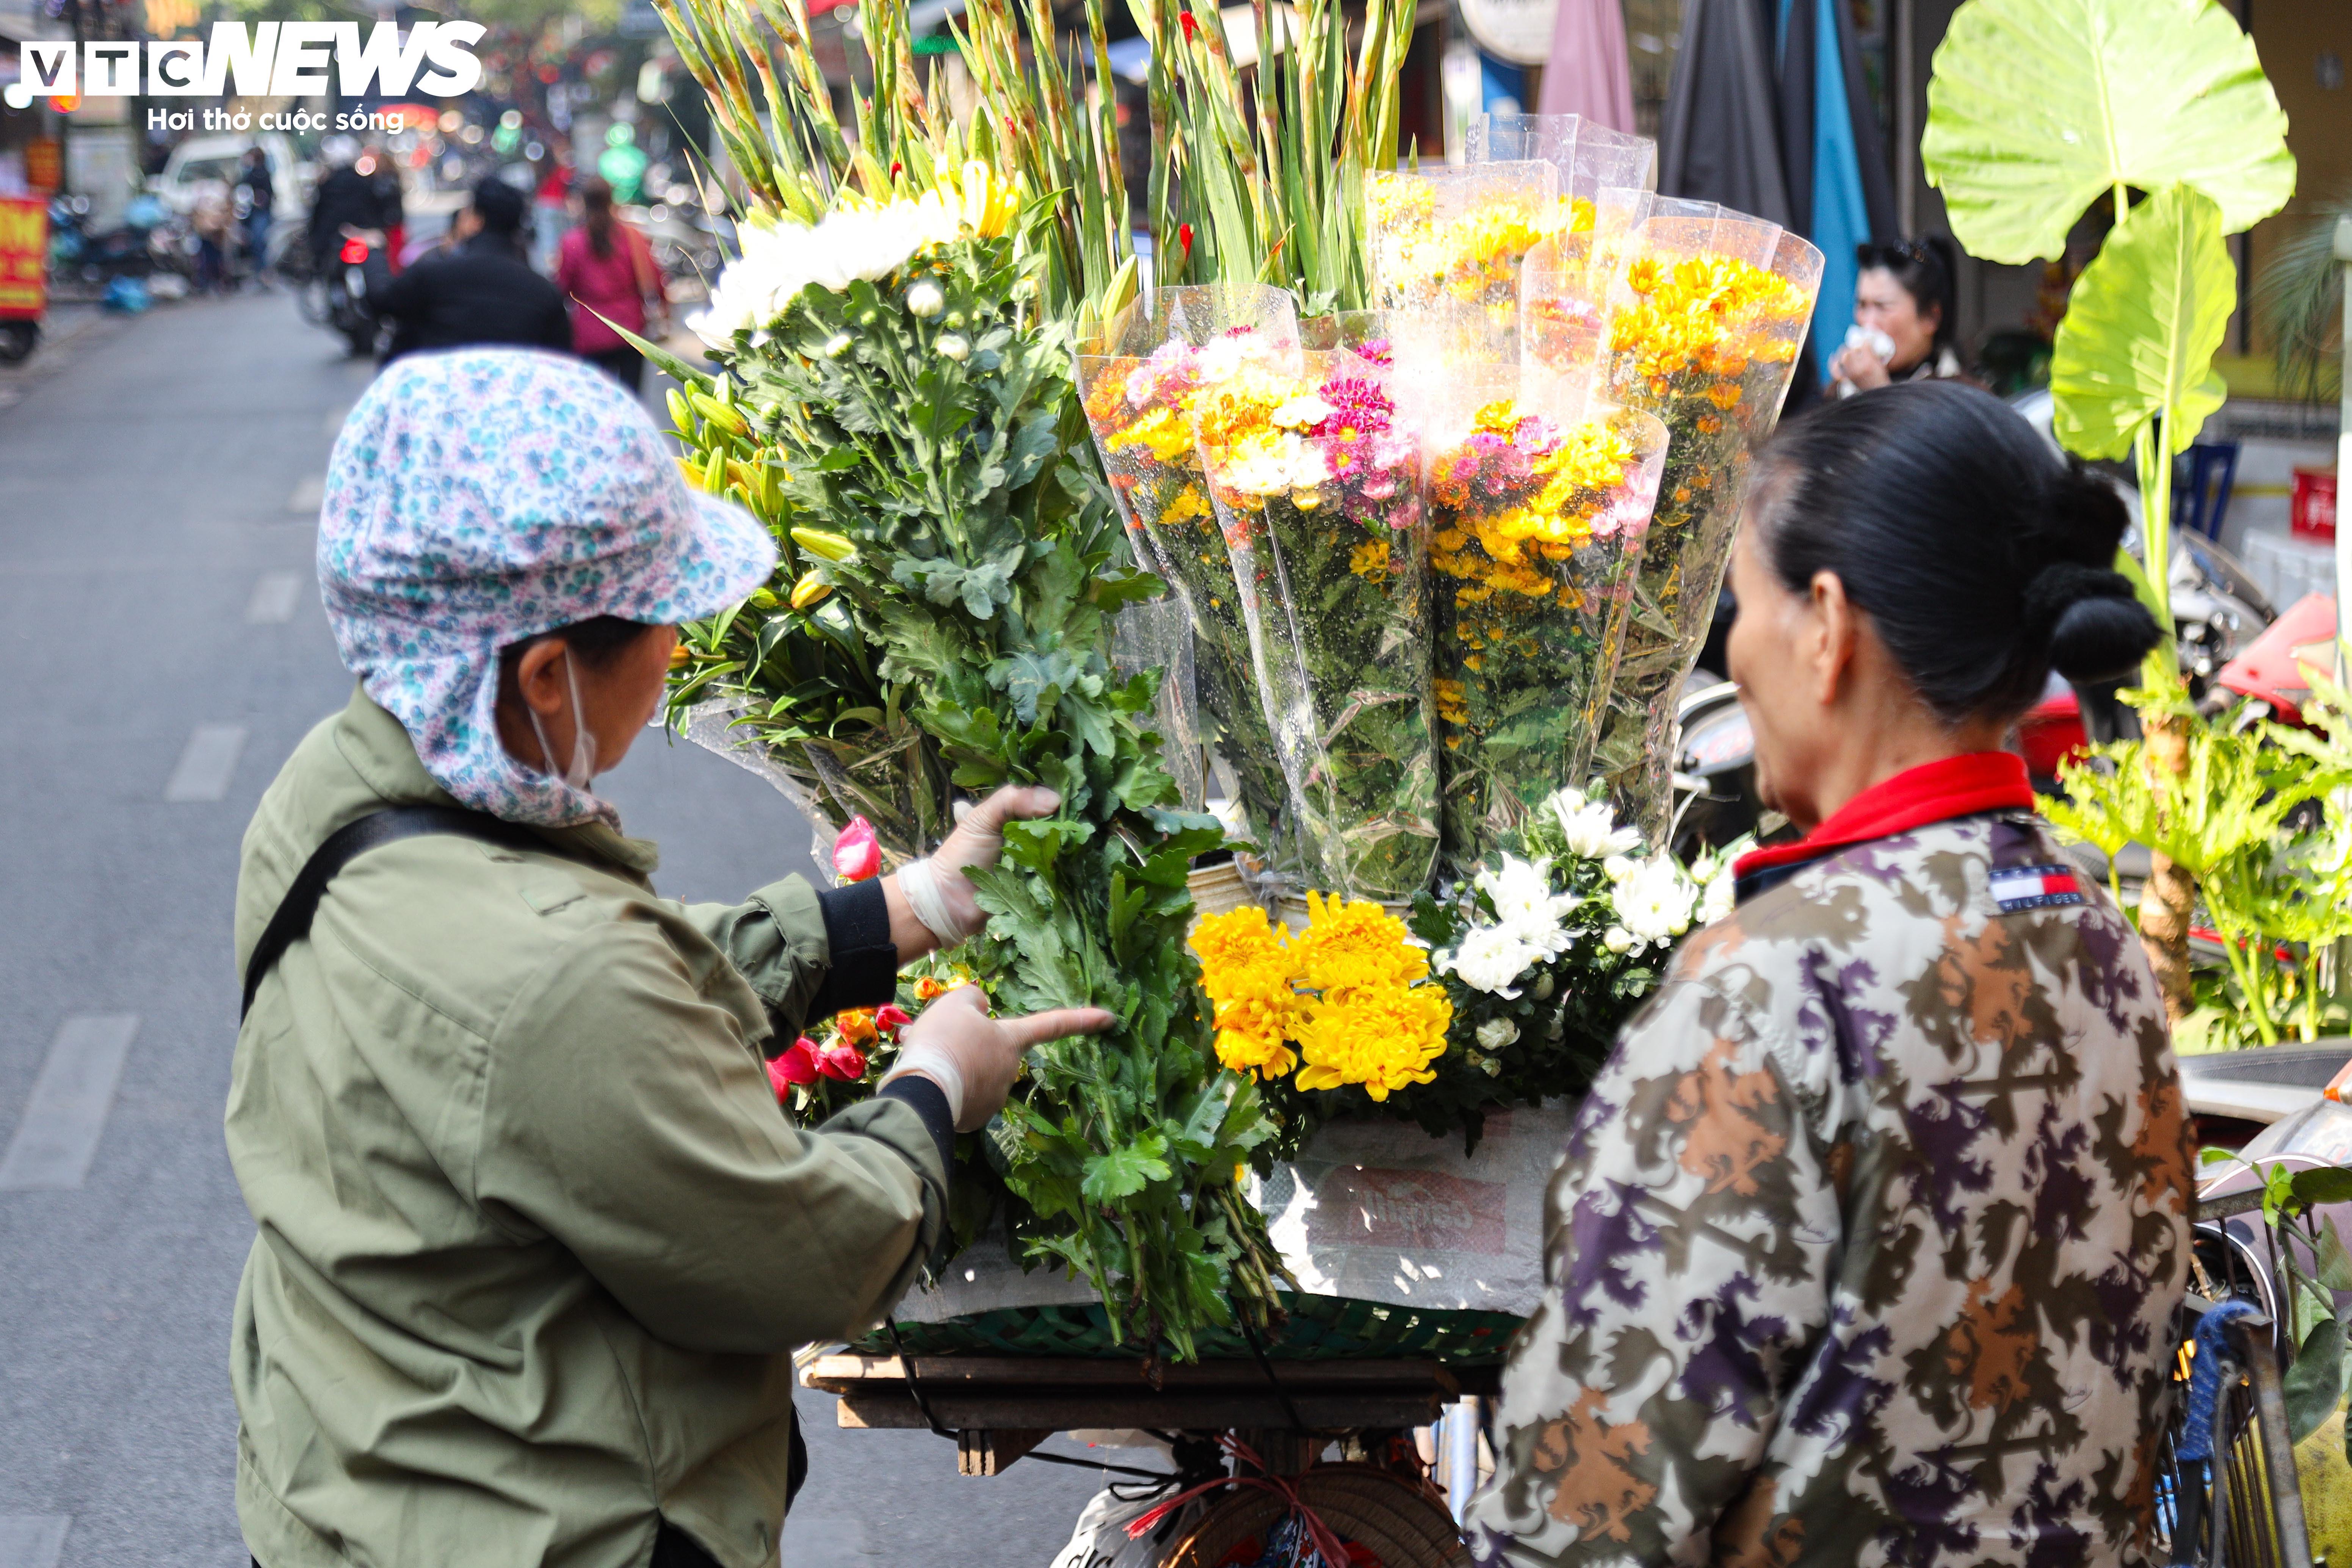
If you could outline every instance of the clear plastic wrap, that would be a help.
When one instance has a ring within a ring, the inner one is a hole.
[[[1592,200],[1604,188],[1625,188],[1647,193],[1655,189],[1656,143],[1648,138],[1616,131],[1577,114],[1488,113],[1472,117],[1465,135],[1465,162],[1471,164],[1529,160],[1550,162],[1562,172],[1561,194]]]
[[[1426,886],[1437,855],[1437,768],[1430,708],[1430,637],[1419,435],[1391,397],[1389,366],[1344,350],[1308,351],[1289,376],[1238,376],[1203,392],[1193,405],[1201,453],[1255,651],[1261,694],[1294,805],[1297,832],[1318,886],[1368,900],[1404,900]],[[1387,336],[1381,322],[1358,320],[1330,329],[1374,346]]]
[[[1574,210],[1560,195],[1560,172],[1549,162],[1518,161],[1423,172],[1377,172],[1366,174],[1365,187],[1374,301],[1393,319],[1400,337],[1412,335],[1450,356],[1471,353],[1483,359],[1517,358],[1520,266],[1531,248],[1573,226]]]
[[[1671,812],[1670,773],[1676,694],[1705,640],[1728,558],[1751,444],[1769,433],[1783,403],[1819,286],[1821,253],[1777,226],[1709,205],[1660,199],[1629,235],[1611,278],[1601,395],[1659,417],[1671,441],[1595,765],[1619,810],[1653,842],[1663,842]]]
[[[1580,780],[1606,708],[1666,446],[1665,429],[1654,416],[1589,401],[1570,382],[1495,362],[1421,364],[1409,348],[1400,355],[1401,382],[1422,391],[1434,646],[1433,695],[1441,742],[1442,851],[1446,873],[1465,878],[1554,792]]]
[[[1112,622],[1110,660],[1118,676],[1130,679],[1139,673],[1158,672],[1160,681],[1157,700],[1163,763],[1178,786],[1187,811],[1204,811],[1209,793],[1205,746],[1200,721],[1192,622],[1173,591],[1168,597],[1126,606]]]
[[[1213,744],[1233,770],[1251,831],[1280,860],[1287,792],[1262,709],[1249,637],[1202,474],[1192,427],[1192,403],[1203,388],[1247,369],[1289,374],[1298,364],[1298,330],[1291,296],[1270,287],[1207,285],[1160,290],[1138,301],[1108,329],[1099,353],[1080,355],[1076,370],[1086,412],[1115,500],[1139,563],[1164,577],[1191,627],[1199,710],[1193,731],[1168,733],[1170,747]],[[1161,722],[1173,725],[1185,712],[1163,701]]]

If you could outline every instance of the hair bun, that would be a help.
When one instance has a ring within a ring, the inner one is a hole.
[[[2119,574],[2063,560],[2043,567],[2029,583],[2024,595],[2024,615],[2028,628],[2047,636],[2051,666],[2070,681],[2087,684],[2128,675],[2161,637],[2153,616],[2138,600],[2129,581]]]
[[[2077,561],[2104,563],[2113,558],[2129,524],[2129,513],[2113,482],[2070,453],[2050,489],[2048,538],[2055,556]]]

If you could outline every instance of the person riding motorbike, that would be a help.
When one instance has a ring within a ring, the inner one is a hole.
[[[323,275],[343,240],[346,228],[384,236],[403,220],[395,184],[389,204],[383,182],[357,167],[361,151],[352,137],[331,137],[322,146],[322,156],[330,170],[317,186],[308,221],[308,237],[315,272]]]

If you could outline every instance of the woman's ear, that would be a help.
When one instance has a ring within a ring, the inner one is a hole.
[[[1810,633],[1810,646],[1804,650],[1817,701],[1824,708],[1835,706],[1843,692],[1853,662],[1859,631],[1858,612],[1846,595],[1842,580],[1834,573],[1821,571],[1815,574],[1810,585],[1809,606],[1813,624]]]
[[[516,689],[523,702],[546,719],[566,710],[569,700],[564,662],[570,656],[567,645],[562,637],[544,637],[528,645],[516,663]]]

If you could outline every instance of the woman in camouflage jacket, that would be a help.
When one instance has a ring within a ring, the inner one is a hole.
[[[1753,723],[1762,795],[1810,836],[1743,859],[1736,913],[1692,939],[1591,1090],[1549,1194],[1548,1296],[1514,1344],[1495,1429],[1498,1473],[1470,1510],[1475,1556],[1492,1563],[2137,1564],[2147,1561],[2156,1466],[2187,1268],[2191,1151],[2162,1008],[2130,925],[2034,818],[2024,766],[2000,746],[2055,669],[2080,680],[2126,672],[2157,641],[2157,626],[2107,566],[2126,521],[2115,494],[1980,391],[1925,383],[1858,396],[1790,426],[1759,460],[1732,575],[1740,609],[1728,656]]]

